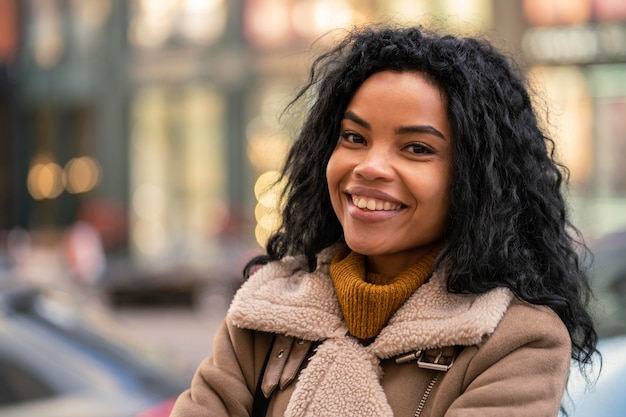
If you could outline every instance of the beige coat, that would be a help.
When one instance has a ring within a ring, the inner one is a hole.
[[[328,250],[320,256],[317,269],[314,273],[296,272],[301,262],[291,258],[265,266],[251,277],[236,294],[225,321],[215,337],[213,354],[200,365],[189,390],[181,394],[172,413],[174,417],[207,416],[249,416],[258,379],[274,334],[289,336],[276,339],[264,381],[265,392],[272,392],[267,416],[414,416],[445,417],[557,416],[570,365],[570,339],[564,324],[552,310],[518,301],[507,289],[497,289],[482,295],[464,295],[447,293],[440,276],[435,275],[409,298],[370,345],[364,346],[348,334],[328,272],[332,252]],[[417,366],[416,360],[397,364],[396,359],[416,351],[437,352],[437,347],[462,346],[450,369],[442,372]],[[308,356],[309,341],[318,342]]]

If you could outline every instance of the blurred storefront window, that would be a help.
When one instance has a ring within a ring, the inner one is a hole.
[[[570,169],[572,185],[570,199],[574,209],[575,221],[590,238],[626,229],[626,126],[624,122],[626,111],[626,28],[626,2],[611,0],[554,0],[550,1],[522,0],[524,17],[529,25],[521,40],[525,56],[531,66],[530,72],[540,91],[544,91],[548,100],[551,131],[557,143],[557,153]]]
[[[626,77],[626,64],[618,64],[614,65],[601,65],[589,67],[589,80],[595,93],[595,103],[596,125],[595,135],[597,139],[597,154],[596,159],[598,164],[597,179],[598,193],[602,196],[626,197]]]
[[[209,45],[214,43],[222,37],[226,28],[227,11],[226,0],[132,0],[130,21],[128,36],[131,44],[136,47],[143,48],[155,48],[160,47],[167,43],[194,43],[204,45]]]
[[[492,0],[475,0],[469,1],[456,0],[377,0],[377,13],[397,21],[412,24],[432,25],[459,33],[471,34],[485,31],[492,27],[493,21],[493,7]]]
[[[88,220],[106,239],[107,251],[125,250],[124,212],[117,212],[118,224],[99,222],[103,217],[87,214],[95,201],[109,200],[124,207],[125,184],[120,178],[127,180],[124,154],[116,153],[123,138],[119,133],[123,125],[122,106],[124,68],[119,65],[124,55],[124,45],[115,34],[123,12],[120,0],[29,0],[14,2],[13,16],[5,13],[7,0],[1,0],[0,19],[10,19],[10,24],[0,23],[0,31],[15,26],[18,34],[14,61],[7,73],[10,81],[10,122],[1,149],[9,151],[9,194],[11,203],[1,227],[8,229],[24,229],[33,234],[33,242],[45,241],[45,246],[61,242],[65,231],[78,222]]]
[[[94,109],[84,103],[63,107],[57,107],[47,104],[31,109],[25,117],[34,123],[23,130],[24,137],[30,145],[32,155],[27,171],[26,186],[30,197],[34,200],[31,206],[34,210],[29,214],[34,227],[51,227],[55,225],[67,225],[72,223],[80,206],[88,197],[89,193],[97,187],[101,180],[102,170],[100,163],[93,157],[93,148],[94,134],[93,127]]]
[[[359,11],[355,3],[348,0],[244,0],[244,33],[247,41],[255,47],[263,49],[272,49],[291,46],[295,43],[309,43],[332,29],[349,27],[359,21]]]
[[[29,37],[32,43],[32,49],[35,63],[42,68],[49,68],[53,67],[58,63],[62,56],[65,48],[65,41],[63,33],[63,24],[60,6],[58,0],[45,0],[41,1],[31,1],[30,5],[32,12],[33,25],[31,27],[31,36]]]
[[[556,143],[558,158],[570,169],[572,186],[581,188],[589,185],[593,162],[592,120],[593,116],[592,99],[584,74],[579,67],[572,66],[550,67],[535,66],[531,69],[529,76],[532,80],[537,80],[535,86],[541,98],[548,103],[538,103],[539,108],[547,108],[547,114],[541,113],[545,117],[543,123]]]
[[[131,197],[133,212],[132,242],[137,260],[155,262],[166,261],[173,256],[195,259],[206,255],[207,246],[222,226],[226,213],[227,198],[225,172],[226,158],[223,137],[224,103],[219,94],[209,85],[190,85],[174,89],[156,86],[144,88],[136,94],[132,105],[130,162],[133,168],[131,182]]]

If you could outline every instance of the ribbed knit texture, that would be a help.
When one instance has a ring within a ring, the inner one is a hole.
[[[437,246],[414,264],[395,277],[390,279],[379,274],[365,274],[365,256],[348,250],[339,252],[333,260],[330,266],[330,274],[348,329],[352,335],[360,339],[370,339],[376,337],[391,317],[397,310],[426,280],[431,273],[434,260],[441,248]]]

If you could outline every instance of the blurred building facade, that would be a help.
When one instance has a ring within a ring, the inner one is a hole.
[[[486,33],[499,46],[509,50],[524,63],[538,92],[548,99],[550,131],[557,141],[559,157],[571,168],[572,189],[570,195],[577,223],[589,236],[626,228],[626,6],[622,0],[366,0],[0,0],[0,229],[65,229],[77,221],[89,222],[101,235],[108,253],[123,253],[135,262],[150,265],[172,262],[204,263],[220,261],[242,249],[258,248],[275,225],[275,195],[266,189],[276,176],[295,125],[279,115],[306,76],[312,49],[322,48],[334,33],[313,42],[333,28],[387,19],[445,27],[457,33]]]

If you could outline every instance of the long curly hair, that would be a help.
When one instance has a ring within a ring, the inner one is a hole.
[[[464,38],[434,33],[419,27],[370,27],[352,30],[332,49],[318,57],[312,65],[307,84],[301,89],[291,104],[312,98],[302,127],[287,156],[283,171],[286,182],[281,227],[267,242],[266,254],[251,261],[250,265],[279,259],[288,255],[305,255],[310,271],[316,267],[316,255],[323,249],[343,239],[342,229],[331,205],[325,174],[327,164],[338,140],[341,119],[349,102],[361,84],[374,73],[385,70],[418,72],[430,78],[445,93],[453,137],[453,173],[450,190],[450,216],[445,236],[445,245],[438,259],[438,265],[445,265],[448,290],[459,293],[483,293],[497,287],[508,287],[522,300],[551,307],[566,325],[572,339],[572,357],[582,366],[591,363],[596,350],[597,334],[587,306],[591,293],[585,262],[588,250],[576,228],[570,223],[562,188],[567,181],[567,169],[554,160],[554,142],[541,130],[527,86],[519,68],[488,42],[477,38]]]

